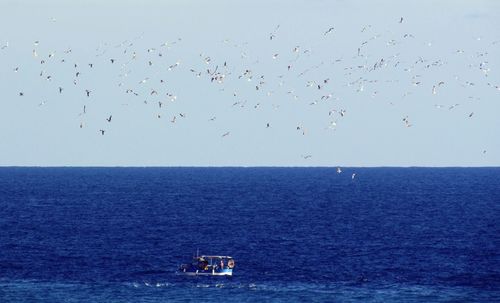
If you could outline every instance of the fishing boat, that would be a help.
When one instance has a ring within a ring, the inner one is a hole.
[[[235,262],[233,258],[229,256],[209,255],[198,255],[193,258],[191,263],[186,263],[181,265],[178,270],[178,274],[192,276],[232,276],[233,270],[235,266]]]

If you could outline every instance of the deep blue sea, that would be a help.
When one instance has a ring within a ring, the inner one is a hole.
[[[318,302],[500,302],[500,168],[345,168],[339,175],[334,168],[0,168],[0,302]],[[185,277],[174,274],[177,267],[195,254],[197,249],[204,254],[232,255],[236,261],[233,277]]]

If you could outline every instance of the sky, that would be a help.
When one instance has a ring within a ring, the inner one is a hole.
[[[0,166],[381,166],[500,166],[500,2],[492,0],[422,1],[300,1],[231,1],[227,0],[205,1],[8,1],[0,3]]]

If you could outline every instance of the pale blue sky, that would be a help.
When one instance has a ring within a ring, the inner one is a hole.
[[[500,1],[162,1],[55,1],[0,1],[0,165],[69,166],[499,166],[500,160]],[[206,70],[214,71],[217,65],[224,83],[211,82]],[[112,122],[105,121],[112,114]]]

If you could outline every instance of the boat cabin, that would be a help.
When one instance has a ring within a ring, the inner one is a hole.
[[[179,268],[178,273],[186,275],[201,275],[224,276],[232,276],[232,271],[235,266],[235,262],[233,258],[229,256],[207,255],[202,255],[194,257],[191,263],[182,264]]]

